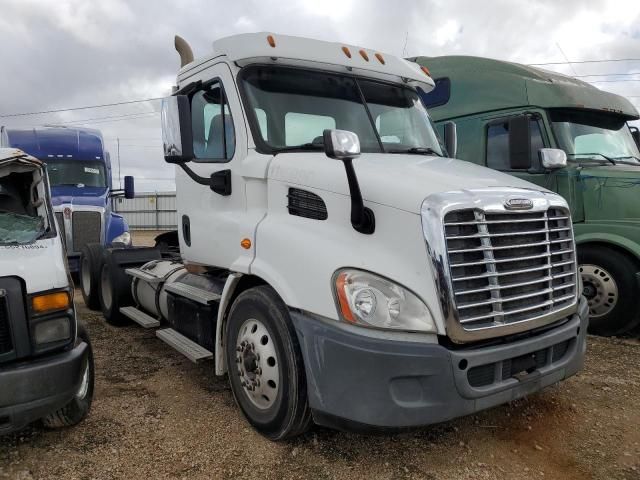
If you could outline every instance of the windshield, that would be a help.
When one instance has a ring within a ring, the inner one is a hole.
[[[594,112],[575,110],[551,110],[551,116],[552,126],[560,147],[565,150],[570,160],[579,162],[594,161],[608,163],[612,160],[616,163],[625,163],[640,164],[640,154],[629,129],[625,118],[619,116]]]
[[[40,237],[45,231],[43,218],[17,214],[0,210],[0,244],[4,245],[11,244],[27,244],[32,243]]]
[[[48,159],[47,161],[50,183],[51,186],[68,185],[72,185],[80,187],[106,187],[106,181],[105,168],[103,163],[99,161],[61,160],[52,160]]]
[[[37,182],[33,172],[18,172],[20,167],[13,164],[8,164],[4,173],[0,168],[0,245],[25,244],[32,243],[46,232],[43,215],[47,214],[42,202],[36,201],[39,187],[41,194],[43,189],[42,182]]]
[[[340,129],[352,131],[358,135],[362,152],[379,153],[385,152],[430,153],[442,156],[442,150],[427,113],[416,91],[408,87],[330,73],[279,67],[248,67],[241,76],[248,109],[252,112],[256,141],[263,150],[274,152],[301,149],[323,149],[322,138],[324,129]]]

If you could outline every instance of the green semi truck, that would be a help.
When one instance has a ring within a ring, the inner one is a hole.
[[[628,332],[640,324],[640,144],[638,129],[628,123],[639,118],[638,111],[626,98],[600,90],[587,83],[558,73],[514,63],[469,56],[415,57],[411,59],[429,69],[437,87],[421,96],[447,145],[456,145],[456,152],[449,152],[451,156],[506,172],[561,194],[571,207],[583,286],[590,308],[590,331],[603,335],[615,335]],[[452,131],[457,139],[457,144],[451,141]]]

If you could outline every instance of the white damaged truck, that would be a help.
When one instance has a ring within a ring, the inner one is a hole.
[[[73,290],[63,245],[56,223],[50,199],[48,179],[45,166],[42,162],[14,148],[0,148],[0,434],[11,432],[39,419],[48,427],[62,427],[76,424],[85,418],[89,411],[93,395],[93,359],[91,345],[85,329],[77,323],[73,299]]]
[[[565,200],[548,190],[477,165],[448,158],[417,92],[434,88],[427,69],[393,56],[354,46],[259,32],[216,40],[212,53],[195,61],[187,44],[177,36],[175,44],[183,60],[174,95],[164,102],[162,115],[165,159],[176,167],[178,227],[175,249],[109,249],[84,256],[92,264],[87,288],[99,288],[103,314],[110,323],[135,320],[194,361],[213,359],[216,375],[227,373],[235,399],[250,424],[274,441],[302,433],[313,423],[344,429],[419,426],[452,419],[528,395],[573,375],[582,368],[588,319],[586,302],[580,295],[570,214]],[[445,143],[453,150],[456,133],[450,128]]]

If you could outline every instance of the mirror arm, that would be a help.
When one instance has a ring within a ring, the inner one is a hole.
[[[354,168],[353,169],[352,158],[342,158],[344,164],[350,192],[351,202],[351,222],[354,229],[360,233],[365,234],[372,234],[375,230],[375,217],[372,210],[364,206],[363,200]]]
[[[179,163],[177,164],[192,180],[201,185],[210,186],[211,184],[211,179],[208,177],[202,177],[198,175],[184,163]]]

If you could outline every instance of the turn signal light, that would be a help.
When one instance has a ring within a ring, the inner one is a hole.
[[[242,248],[247,249],[247,250],[250,249],[252,244],[250,239],[246,238],[243,238],[240,243]]]
[[[70,297],[68,292],[58,292],[35,296],[32,299],[32,310],[37,313],[42,313],[50,311],[61,310],[69,308],[70,304]]]
[[[340,308],[343,318],[347,321],[351,323],[357,323],[350,308],[345,286],[347,281],[347,273],[340,273],[336,279],[336,291]]]

